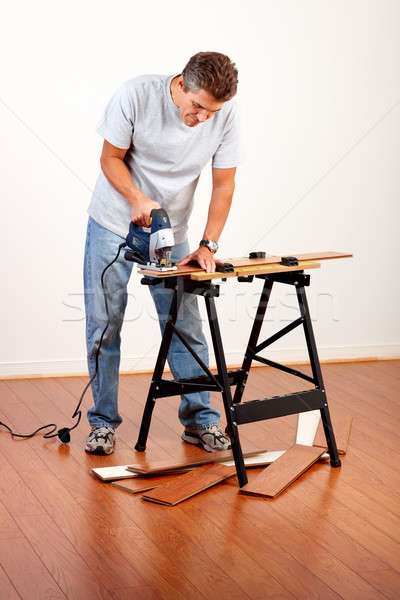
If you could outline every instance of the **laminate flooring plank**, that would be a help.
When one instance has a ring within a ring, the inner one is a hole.
[[[341,493],[345,499],[345,504],[347,508],[351,509],[354,513],[367,520],[373,515],[373,523],[376,528],[391,538],[397,543],[400,539],[400,522],[397,516],[389,510],[382,506],[376,501],[366,496],[356,488],[341,481]]]
[[[389,487],[399,492],[400,490],[400,474],[397,469],[397,465],[393,461],[394,454],[384,446],[380,446],[379,443],[365,436],[357,437],[358,430],[354,429],[352,439],[352,443],[348,450],[348,454],[351,450],[352,455],[356,456],[365,466],[365,468],[373,473],[378,474],[380,479]]]
[[[152,418],[146,448],[146,452],[157,453],[160,457],[164,455],[172,455],[176,452],[175,448],[179,448],[182,444],[180,437],[174,430],[171,425],[176,418],[176,415],[170,415],[164,420],[161,415],[162,411],[158,411],[155,407]],[[125,425],[126,419],[125,415],[128,415],[130,421],[134,423],[136,431],[131,431],[129,443],[133,451],[138,438],[140,425],[143,413],[143,408],[141,405],[132,415],[132,401],[129,393],[125,391],[124,386],[121,386],[120,392],[121,406],[124,410],[124,422],[120,428]],[[162,399],[157,402],[163,402]],[[134,455],[138,453],[134,452]]]
[[[235,543],[260,567],[264,569],[290,593],[299,600],[307,598],[322,598],[326,600],[337,600],[341,597],[326,585],[324,581],[318,578],[296,560],[284,545],[280,545],[276,542],[275,534],[269,536],[263,527],[264,523],[269,522],[273,523],[274,514],[270,503],[260,498],[253,497],[250,502],[248,498],[237,494],[236,484],[229,479],[219,490],[219,494],[209,494],[206,502],[202,502],[201,496],[194,497],[189,506],[182,505],[183,508],[201,511],[221,532],[226,539],[222,546]]]
[[[152,542],[163,557],[173,562],[197,590],[202,594],[206,596],[210,589],[218,590],[218,597],[229,597],[236,600],[246,600],[250,597],[233,580],[226,575],[217,562],[210,559],[205,548],[199,544],[192,532],[191,523],[179,509],[181,505],[171,508],[154,503],[144,502],[138,497],[120,493],[118,497],[121,504],[138,526],[146,534],[148,542]],[[157,575],[166,577],[172,586],[171,574],[159,564]],[[225,552],[226,532],[221,539],[213,540],[221,552]],[[148,556],[146,564],[153,583],[149,584],[154,588],[154,569],[152,565],[160,563],[149,562]],[[185,600],[192,596],[185,591],[179,583],[175,587],[176,591],[180,591]],[[190,501],[203,496],[206,502],[208,496],[212,496],[215,491],[211,489],[195,497]],[[124,530],[117,533],[122,536],[131,535],[131,544],[135,544],[135,534],[130,535],[129,530]],[[142,576],[146,578],[145,572],[141,569]],[[129,543],[124,536],[123,543]],[[197,592],[193,597],[201,597]],[[237,483],[235,490],[237,495]],[[176,596],[170,599],[175,600]]]
[[[3,456],[0,466],[0,495],[2,503],[13,517],[23,515],[36,515],[45,514],[45,509],[38,500],[25,483],[23,479],[13,468]]]
[[[370,362],[366,362],[367,365],[373,365],[375,370],[377,374],[377,380],[379,385],[382,378],[386,375],[390,376],[392,380],[396,379],[399,383],[400,379],[400,360],[399,359],[395,360],[382,360]]]
[[[380,571],[375,571],[362,573],[362,577],[383,594],[390,600],[398,600],[400,589],[400,573],[390,568]]]
[[[390,537],[396,542],[400,540],[400,524],[398,516],[399,504],[399,497],[393,497],[394,501],[389,506],[383,506],[377,499],[365,494],[365,488],[359,489],[356,485],[348,483],[341,478],[338,482],[338,486],[340,493],[336,491],[335,497],[356,514],[367,520],[373,515],[373,526],[378,529]],[[327,475],[321,473],[320,481],[325,480]],[[310,475],[310,479],[313,479],[317,485],[317,479]],[[389,490],[385,491],[388,495]],[[392,509],[396,509],[394,513]]]
[[[385,569],[387,565],[370,551],[348,536],[326,519],[321,510],[321,496],[311,496],[308,505],[298,499],[293,490],[288,490],[288,492],[280,497],[278,502],[274,502],[273,507],[279,514],[290,522],[295,529],[301,527],[302,533],[324,548],[324,550],[342,562],[350,569],[359,575],[366,571]]]
[[[392,375],[386,374],[380,370],[380,363],[376,361],[374,362],[357,362],[352,364],[350,369],[345,367],[343,370],[347,379],[354,381],[363,381],[363,385],[369,389],[374,388],[376,394],[380,397],[384,397],[388,402],[387,407],[389,408],[392,404],[391,400],[394,400],[395,405],[399,387],[399,378],[394,375],[394,372]]]
[[[88,473],[84,473],[84,477],[79,477],[80,469],[80,464],[74,459],[65,460],[64,451],[66,446],[60,446],[60,452],[50,452],[44,457],[43,461],[49,470],[49,480],[57,480],[57,490],[61,491],[62,487],[68,492],[79,505],[81,509],[92,515],[93,520],[101,523],[103,528],[110,527],[130,526],[131,521],[127,515],[119,510],[113,497],[106,493],[106,486],[102,485],[98,486],[98,481],[92,477]],[[93,501],[95,497],[96,502]]]
[[[357,490],[367,497],[379,503],[381,507],[385,508],[400,519],[400,505],[398,492],[394,490],[383,482],[378,473],[373,473],[369,468],[365,469],[365,464],[361,461],[353,454],[349,460],[343,461],[340,476],[340,481],[349,485]],[[336,475],[332,474],[332,481],[336,481]]]
[[[225,451],[211,452],[203,452],[197,456],[190,456],[180,460],[181,461],[175,461],[168,459],[152,462],[148,462],[140,464],[128,465],[127,469],[135,473],[146,475],[154,474],[155,475],[160,473],[182,468],[196,467],[210,463],[215,463],[233,459],[233,454],[232,450],[223,450]],[[266,451],[258,448],[252,449],[242,448],[243,456],[246,457],[251,457]]]
[[[236,468],[232,467],[227,467],[217,463],[203,465],[150,491],[143,494],[142,498],[149,501],[169,506],[173,506],[199,493],[236,474]]]
[[[350,436],[352,422],[353,418],[350,411],[341,408],[338,410],[335,406],[329,408],[332,423],[332,427],[339,455],[340,454],[346,454]],[[322,420],[320,420],[313,445],[320,447],[326,447],[327,443],[324,431]]]
[[[292,522],[280,514],[276,502],[270,502],[273,513],[272,519],[262,523],[262,528],[269,536],[273,535],[279,545],[283,547],[307,569],[330,587],[336,593],[341,597],[350,600],[364,600],[368,598],[373,598],[384,600],[384,596],[380,593],[350,568],[340,559],[336,558],[331,552],[327,552],[312,536],[306,534],[298,527],[294,527]],[[255,509],[250,506],[248,510],[254,512],[253,518],[257,518]]]
[[[21,380],[15,381],[0,381],[0,399],[1,397],[0,409],[5,418],[5,423],[16,433],[26,435],[31,433],[38,428],[48,423],[44,423],[39,420],[29,404],[23,400],[29,400],[29,394],[17,393],[17,390],[21,390],[19,385]],[[42,443],[42,438],[37,437],[23,440],[25,439],[14,438],[14,442],[23,446],[30,447],[40,456],[46,446]],[[24,390],[29,389],[29,380],[25,385]],[[11,436],[7,435],[7,439],[12,440]]]
[[[279,581],[270,575],[267,570],[268,562],[262,566],[254,559],[254,555],[245,552],[237,541],[231,538],[231,527],[224,528],[221,523],[215,524],[206,516],[200,508],[194,507],[194,501],[189,504],[183,504],[176,508],[177,511],[182,511],[190,523],[192,534],[208,556],[214,562],[239,586],[253,599],[259,598],[260,600],[265,597],[292,600],[296,597],[284,587],[284,583]],[[218,544],[208,544],[210,539],[219,540]]]
[[[157,476],[135,473],[127,469],[128,465],[121,465],[117,466],[100,468],[93,468],[92,473],[101,480],[107,482],[116,482],[132,479],[136,479],[143,477],[149,477],[153,479]],[[244,463],[247,468],[269,465],[286,451],[282,450],[280,451],[262,452],[250,456],[244,457]],[[170,475],[177,475],[191,470],[195,467],[184,467],[177,469],[175,468],[170,471],[163,471],[160,477],[164,477]],[[224,460],[220,463],[228,466],[235,466],[234,459],[230,460]],[[133,481],[132,490],[141,485],[140,483],[135,484]],[[193,455],[191,461],[198,458],[198,455]],[[185,460],[189,460],[187,456]]]
[[[315,410],[311,411],[303,412],[298,414],[298,420],[296,438],[296,444],[312,446],[313,445],[319,445],[314,443],[314,442],[321,419],[321,415],[320,410]],[[322,446],[326,446],[326,439],[324,445]]]
[[[23,477],[24,473],[26,472],[39,461],[41,460],[40,456],[26,440],[19,440],[1,432],[0,437],[0,453],[8,462],[18,474],[19,476]],[[2,414],[0,418],[4,418]]]
[[[331,365],[331,371],[335,377],[335,385],[346,391],[350,394],[359,398],[364,404],[364,411],[366,406],[376,407],[382,415],[392,419],[398,424],[400,420],[397,409],[398,389],[386,385],[382,382],[378,385],[374,385],[373,380],[369,380],[355,369],[349,371],[335,365]],[[370,394],[373,386],[374,393]]]
[[[385,373],[381,368],[381,363],[377,361],[373,362],[361,362],[353,363],[350,373],[352,378],[354,372],[358,377],[362,377],[368,386],[375,386],[384,393],[389,390],[390,394],[395,393],[399,390],[400,378],[400,360],[397,369],[397,374],[395,368],[392,368],[392,373]]]
[[[58,527],[49,515],[41,515],[39,516],[18,517],[17,522],[29,542],[60,588],[69,599],[80,600],[84,598],[93,598],[104,599],[109,598],[108,592],[91,570],[90,565],[79,554]]]
[[[309,507],[313,507],[318,500],[321,504],[320,513],[331,523],[346,535],[368,550],[388,566],[399,571],[400,559],[400,545],[378,529],[373,522],[373,515],[368,515],[367,519],[360,516],[347,506],[346,495],[341,493],[340,478],[340,473],[333,473],[328,470],[316,469],[316,471],[309,470],[302,479],[301,484],[292,488],[289,492]]]
[[[400,436],[388,431],[381,427],[379,423],[374,422],[358,414],[356,420],[353,419],[352,426],[363,435],[366,435],[387,448],[391,450],[394,454],[398,454],[400,451]]]
[[[151,576],[145,583],[152,585],[156,578],[154,566],[163,564],[163,557],[157,552],[145,533],[136,528],[127,513],[121,507],[117,491],[91,477],[79,480],[79,484],[74,484],[73,492],[79,500],[78,506],[72,502],[63,508],[62,495],[62,485],[56,484],[57,493],[53,492],[53,502],[49,499],[47,507],[59,527],[84,560],[87,560],[96,576],[105,587],[115,590],[121,587],[142,587],[148,570]],[[181,596],[174,588],[170,593],[169,583],[161,578],[163,591],[165,598],[183,598],[192,597],[193,587],[185,579],[184,575],[181,571],[174,584],[179,581],[185,594]],[[174,562],[168,562],[167,573],[168,582],[171,581]],[[72,467],[67,481],[75,475]]]
[[[4,600],[20,600],[21,598],[17,592],[15,588],[6,574],[4,570],[0,564],[0,597]]]
[[[111,513],[108,517],[101,509],[96,496],[92,496],[91,510],[84,510],[68,491],[48,469],[37,469],[30,470],[26,478],[27,483],[35,494],[40,500],[61,531],[84,559],[89,562],[94,573],[104,586],[109,586],[116,589],[124,587],[134,587],[143,585],[144,581],[138,573],[135,568],[115,546],[115,542],[110,535],[110,529],[106,522],[114,517]],[[119,516],[116,512],[115,517],[116,523]],[[106,519],[105,524],[102,519]]]
[[[375,402],[366,403],[365,398],[365,394],[355,387],[350,390],[338,376],[330,385],[335,395],[335,403],[351,411],[354,418],[359,415],[364,417],[367,415],[370,420],[378,423],[381,427],[386,429],[394,435],[398,432],[399,426],[398,421],[393,419],[388,413],[381,411]]]
[[[70,379],[68,378],[51,378],[37,379],[31,380],[32,385],[54,405],[59,409],[60,413],[64,415],[66,419],[71,419],[80,398],[81,393],[73,393],[67,389],[68,388],[61,383]],[[90,406],[90,402],[83,402],[82,407],[82,412],[84,417],[86,406]],[[79,392],[83,392],[84,386],[82,383]]]
[[[10,514],[4,505],[0,497],[0,539],[4,539],[13,538],[24,537],[21,531],[17,525],[14,518]]]
[[[132,527],[117,528],[112,531],[113,538],[117,538],[122,546],[129,547],[132,561],[148,586],[156,591],[157,599],[170,600],[184,600],[199,597],[199,589],[182,567],[174,549],[166,553],[160,547],[159,538],[153,539],[148,533],[147,519],[154,520],[154,515],[150,517],[144,514],[144,526],[142,522],[143,531],[134,522]],[[136,504],[132,504],[132,498],[115,490],[110,490],[114,495],[118,495],[118,500],[122,507],[125,500],[129,510],[135,513]],[[158,508],[149,504],[146,506],[151,509]],[[146,504],[138,498],[137,504]],[[114,592],[114,588],[109,586]],[[125,592],[122,588],[121,593]]]
[[[129,588],[122,590],[111,590],[110,592],[112,600],[160,600],[160,596],[157,590],[153,588],[148,587],[136,588]]]
[[[64,600],[68,597],[61,590],[52,577],[27,540],[21,538],[17,539],[0,540],[0,559],[1,565],[20,596],[24,600],[42,600],[45,598],[51,598],[55,600]]]
[[[113,481],[111,483],[112,486],[116,488],[130,493],[135,494],[146,492],[154,489],[172,481],[176,481],[180,476],[178,473],[173,475],[167,475],[152,477],[138,477],[133,479]]]
[[[30,391],[30,396],[34,401],[32,407],[37,417],[41,419],[43,424],[51,419],[59,425],[67,426],[72,425],[71,421],[65,417],[58,407],[51,403],[51,398],[54,391],[54,382],[50,382],[50,393],[45,387],[46,380],[40,380],[41,384],[38,386],[34,385]],[[78,428],[71,432],[71,442],[64,448],[68,448],[70,453],[82,463],[91,461],[95,464],[99,462],[103,465],[118,460],[114,456],[108,457],[90,456],[84,452],[84,442],[89,429],[87,424],[81,422]],[[124,443],[118,442],[117,448],[120,450],[119,455],[123,458],[133,457],[134,453],[125,447]],[[47,448],[55,448],[60,449],[60,444],[57,438],[46,443]],[[63,399],[69,396],[62,386],[58,393]],[[37,446],[41,444],[40,438],[28,442]],[[64,394],[61,393],[64,389]]]
[[[254,495],[274,498],[284,490],[307,470],[311,466],[317,461],[320,456],[326,452],[326,448],[307,446],[296,444],[269,466],[262,470],[255,478],[240,489],[240,493],[248,495]]]
[[[168,510],[163,506],[142,501],[139,496],[124,494],[90,475],[92,468],[152,460],[200,455],[203,451],[180,441],[181,426],[176,417],[179,398],[160,399],[160,410],[151,426],[146,458],[133,450],[151,375],[138,375],[143,385],[135,388],[136,376],[128,376],[130,393],[122,389],[123,424],[119,429],[115,453],[105,458],[84,453],[83,445],[88,429],[84,415],[68,446],[37,437],[20,443],[4,432],[0,433],[0,453],[44,506],[46,513],[40,519],[51,519],[77,553],[76,559],[89,563],[94,576],[113,598],[126,599],[129,590],[137,590],[139,597],[149,589],[165,600],[201,599],[211,587],[228,596],[233,588],[233,598],[263,598],[269,584],[278,597],[337,599],[353,600],[355,585],[366,598],[397,598],[400,557],[397,520],[400,515],[398,475],[393,461],[399,449],[398,422],[400,398],[393,392],[397,384],[400,361],[393,361],[396,375],[384,376],[392,364],[380,361],[361,368],[347,363],[342,370],[336,365],[321,365],[330,409],[347,409],[353,414],[353,421],[347,453],[339,470],[322,461],[309,470],[286,493],[273,500],[241,495],[234,477]],[[69,424],[72,407],[88,378],[35,379],[29,382],[0,381],[0,419],[24,432],[57,418],[61,427]],[[240,426],[241,443],[247,440],[270,450],[282,450],[294,444],[297,415]],[[251,370],[245,394],[251,399],[299,390],[298,380],[267,366]],[[36,515],[11,516],[0,500],[0,538],[27,541],[15,519],[32,520]],[[82,540],[82,531],[102,541],[110,540],[111,553],[107,554]],[[221,394],[213,394],[213,405],[223,410]],[[124,566],[136,569],[137,576],[129,575]],[[84,412],[91,402],[89,391],[84,403]],[[257,474],[257,470],[248,469],[249,481]],[[198,572],[205,572],[205,580],[195,578]],[[166,424],[169,430],[163,440],[161,433]],[[264,573],[266,584],[259,593]],[[252,387],[252,370],[257,374]],[[71,507],[64,507],[65,495]],[[12,581],[5,570],[6,583]],[[39,470],[39,481],[33,481]]]

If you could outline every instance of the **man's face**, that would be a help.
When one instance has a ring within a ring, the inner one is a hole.
[[[223,107],[224,103],[216,100],[210,93],[204,90],[201,90],[197,92],[185,91],[181,79],[178,82],[178,92],[177,103],[182,121],[186,125],[189,127],[194,127],[210,118]]]

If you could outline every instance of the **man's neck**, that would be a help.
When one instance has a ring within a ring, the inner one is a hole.
[[[178,107],[177,101],[178,87],[179,76],[177,76],[173,78],[170,85],[170,91],[172,100],[176,107],[177,106]]]

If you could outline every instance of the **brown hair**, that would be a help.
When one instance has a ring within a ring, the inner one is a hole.
[[[237,93],[238,77],[238,71],[228,56],[217,52],[200,52],[191,57],[189,61],[182,71],[183,80],[183,84],[185,91],[197,92],[201,89],[208,92],[218,101],[224,102],[229,100]]]

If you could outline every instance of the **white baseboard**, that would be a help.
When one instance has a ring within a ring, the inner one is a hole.
[[[63,360],[59,361],[46,361],[11,363],[0,363],[0,379],[9,379],[27,377],[47,377],[81,375],[87,375],[86,360]],[[318,349],[319,357],[321,362],[360,361],[365,360],[387,360],[400,358],[400,345],[384,345],[382,346],[340,347],[323,347]],[[307,362],[308,358],[307,352],[304,348],[298,349],[291,349],[271,350],[263,356],[273,361],[285,364]],[[156,356],[147,356],[145,357],[122,357],[121,362],[121,373],[151,372],[155,364]],[[225,358],[228,366],[234,366],[241,365],[243,358],[243,354],[238,352],[226,352]],[[210,353],[210,365],[215,366],[214,356]]]

